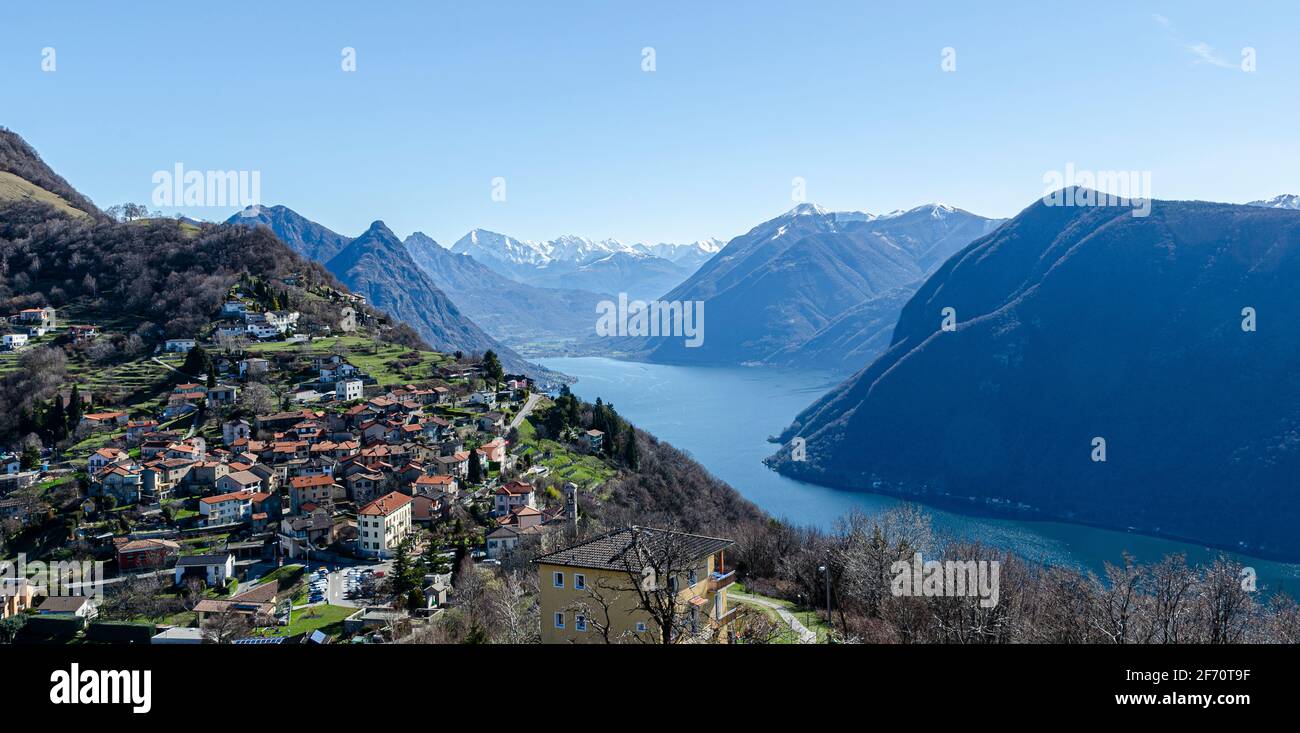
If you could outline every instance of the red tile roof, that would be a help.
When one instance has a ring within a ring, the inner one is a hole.
[[[392,492],[369,503],[359,511],[359,515],[372,516],[388,516],[395,512],[412,501],[412,497],[396,492]]]

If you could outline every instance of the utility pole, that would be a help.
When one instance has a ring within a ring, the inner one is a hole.
[[[827,620],[828,627],[831,623],[831,585],[829,575],[829,564],[824,564],[818,567],[818,571],[823,573],[824,577],[824,581],[826,588],[826,598]]]

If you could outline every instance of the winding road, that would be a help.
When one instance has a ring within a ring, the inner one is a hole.
[[[729,599],[762,607],[776,612],[782,621],[786,623],[796,634],[800,643],[809,644],[818,643],[817,634],[809,629],[799,621],[797,617],[777,603],[767,599],[737,592],[733,590],[728,593]]]

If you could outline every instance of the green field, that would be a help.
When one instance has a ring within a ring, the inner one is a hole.
[[[317,339],[304,343],[272,342],[249,344],[247,352],[269,357],[278,353],[300,352],[307,356],[329,355],[337,344],[341,345],[349,362],[371,376],[382,386],[428,381],[437,377],[436,368],[450,361],[450,357],[435,352],[417,351],[401,346],[389,344],[379,345],[367,338],[359,336],[343,336]]]
[[[535,428],[529,420],[524,420],[519,427],[519,442],[522,451],[528,452],[533,458],[533,465],[543,465],[550,469],[551,475],[562,480],[575,483],[584,488],[591,488],[603,484],[614,477],[617,472],[601,459],[594,456],[579,454],[564,444],[557,441],[538,439]]]
[[[281,626],[265,629],[264,637],[284,637],[321,630],[327,634],[334,635],[342,633],[342,621],[359,609],[328,604],[327,603],[292,612],[291,623],[287,626]]]

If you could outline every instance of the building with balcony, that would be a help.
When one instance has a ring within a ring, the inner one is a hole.
[[[533,559],[539,574],[542,643],[613,643],[674,641],[727,641],[736,610],[727,604],[727,588],[735,581],[734,571],[725,568],[725,550],[732,540],[632,525]],[[671,598],[676,602],[673,627],[665,634],[644,601],[647,594],[659,599]]]
[[[404,494],[392,492],[369,503],[358,511],[358,549],[361,554],[372,557],[385,558],[391,557],[395,549],[412,532],[412,498]]]

